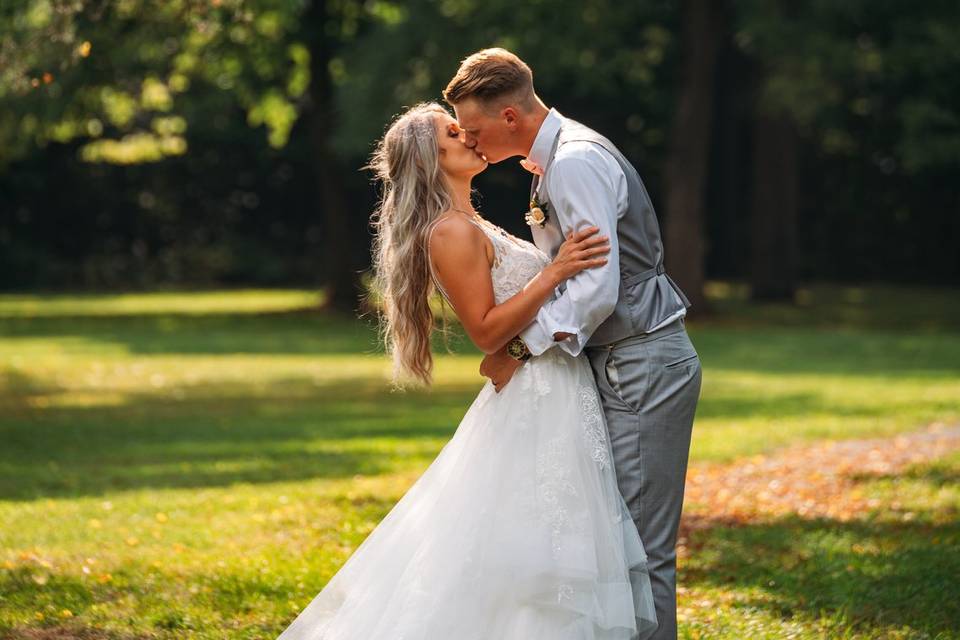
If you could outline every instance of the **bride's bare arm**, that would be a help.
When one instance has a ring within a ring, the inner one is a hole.
[[[469,221],[458,219],[449,219],[436,227],[430,239],[430,250],[438,280],[443,287],[460,321],[471,340],[485,353],[493,353],[499,350],[533,320],[538,310],[550,296],[559,283],[586,268],[603,264],[607,259],[601,255],[609,251],[606,237],[593,235],[599,230],[595,227],[589,227],[569,236],[554,261],[528,282],[524,289],[498,306],[495,301],[491,276],[492,245],[484,233]]]

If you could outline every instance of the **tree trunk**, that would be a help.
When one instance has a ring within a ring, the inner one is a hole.
[[[680,91],[671,133],[671,145],[665,169],[666,192],[666,209],[664,238],[667,270],[693,304],[687,313],[700,314],[707,311],[704,293],[704,209],[712,125],[714,86],[714,69],[725,16],[715,0],[684,0],[682,7],[682,43],[683,57],[680,70]]]
[[[757,300],[793,300],[796,286],[797,258],[797,221],[798,199],[797,136],[792,123],[785,114],[768,114],[757,112],[754,131],[752,219],[751,226],[751,271],[752,299]]]
[[[323,279],[327,291],[326,306],[337,310],[352,312],[357,308],[360,289],[354,246],[343,187],[342,170],[330,143],[330,133],[335,130],[335,113],[333,89],[328,69],[336,47],[334,37],[328,34],[326,27],[330,19],[326,0],[313,0],[303,18],[309,27],[310,70],[311,76],[309,92],[308,128],[315,179],[317,211],[322,220],[323,238]]]

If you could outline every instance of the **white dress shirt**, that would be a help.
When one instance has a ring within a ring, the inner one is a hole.
[[[519,335],[532,353],[539,355],[556,344],[574,357],[580,353],[595,330],[613,311],[617,302],[620,284],[619,247],[616,232],[618,220],[628,211],[628,188],[626,178],[617,160],[599,145],[586,141],[571,141],[559,147],[551,163],[549,156],[564,118],[556,109],[551,109],[539,130],[525,163],[533,163],[542,175],[538,189],[546,188],[551,206],[549,215],[555,216],[559,226],[531,226],[535,244],[551,257],[555,256],[567,232],[590,226],[599,227],[599,234],[609,238],[610,248],[605,264],[583,270],[560,285],[554,297],[543,305],[535,318]],[[649,330],[657,329],[686,314],[684,308]],[[571,338],[557,342],[552,336],[558,332],[571,333]]]

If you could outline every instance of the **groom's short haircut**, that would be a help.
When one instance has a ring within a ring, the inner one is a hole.
[[[509,101],[519,105],[527,111],[533,108],[535,98],[531,68],[517,56],[504,48],[489,48],[474,53],[463,60],[455,76],[449,83],[443,93],[445,99],[451,106],[468,98],[474,98],[487,108]]]

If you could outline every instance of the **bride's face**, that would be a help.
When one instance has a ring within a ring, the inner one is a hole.
[[[482,155],[467,147],[464,141],[463,134],[454,118],[447,114],[437,114],[436,118],[437,136],[439,147],[439,162],[441,170],[450,177],[471,178],[484,170],[487,164]]]

